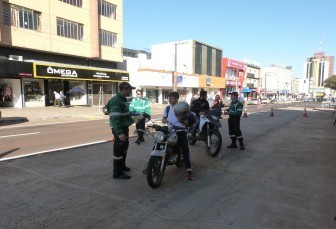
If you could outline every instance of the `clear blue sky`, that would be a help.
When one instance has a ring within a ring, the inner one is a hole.
[[[307,57],[311,56],[320,49],[320,38],[322,38],[322,50],[328,56],[336,56],[336,0],[330,0],[246,0],[210,0],[206,1],[196,0],[123,0],[124,24],[124,47],[134,49],[151,49],[150,45],[189,39],[193,39],[223,49],[223,56],[238,60],[245,58],[258,62],[264,67],[274,64],[282,64],[293,67],[294,76],[301,78],[303,74],[303,65]]]

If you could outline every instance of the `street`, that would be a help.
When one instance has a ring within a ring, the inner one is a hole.
[[[0,160],[28,155],[36,154],[77,146],[109,141],[112,137],[110,132],[108,116],[104,116],[95,119],[87,118],[83,118],[72,120],[64,119],[51,121],[24,123],[19,125],[0,127],[1,132],[0,137],[0,145],[2,146],[0,152]],[[296,103],[291,104],[271,104],[263,105],[263,109],[258,109],[258,106],[254,105],[247,105],[247,113],[268,112],[272,106],[276,109],[281,107],[296,106],[300,106],[303,104]],[[153,120],[159,120],[162,115],[157,113],[153,115]],[[130,133],[133,137],[135,127],[134,125],[130,127]],[[226,131],[221,133],[226,136]],[[225,119],[228,117],[224,116],[222,117]]]
[[[0,228],[181,228],[335,228],[336,205],[335,130],[331,113],[308,108],[308,118],[303,117],[303,107],[293,104],[286,108],[274,109],[274,117],[270,117],[268,112],[259,112],[242,119],[241,126],[246,145],[246,151],[224,148],[229,143],[226,120],[222,122],[223,146],[220,155],[214,159],[206,155],[202,141],[190,147],[193,159],[195,180],[191,181],[185,180],[185,170],[172,166],[168,166],[161,187],[154,190],[148,186],[145,176],[141,172],[146,165],[154,141],[146,135],[146,142],[140,145],[130,144],[127,162],[132,169],[130,173],[132,179],[125,181],[112,179],[112,143],[108,142],[13,160],[0,162],[0,187],[1,203]]]

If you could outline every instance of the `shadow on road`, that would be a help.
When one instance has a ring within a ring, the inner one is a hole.
[[[20,123],[28,122],[29,120],[25,117],[6,117],[8,118],[4,117],[6,118],[1,118],[0,121],[0,126],[11,125],[12,125]]]

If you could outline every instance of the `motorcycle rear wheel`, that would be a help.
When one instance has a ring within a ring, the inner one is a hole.
[[[206,151],[208,155],[214,157],[220,152],[222,144],[222,137],[220,133],[217,129],[211,129],[213,130],[209,130],[210,138],[210,144],[208,141],[208,137],[207,137],[205,142],[206,144]]]
[[[161,166],[164,162],[161,156],[151,156],[147,166],[147,181],[149,186],[153,188],[157,188],[160,186],[164,176],[165,168],[165,166],[161,172]]]

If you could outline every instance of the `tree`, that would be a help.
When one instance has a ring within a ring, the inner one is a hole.
[[[336,75],[334,75],[330,77],[325,80],[324,83],[325,85],[324,86],[331,89],[336,90]]]

